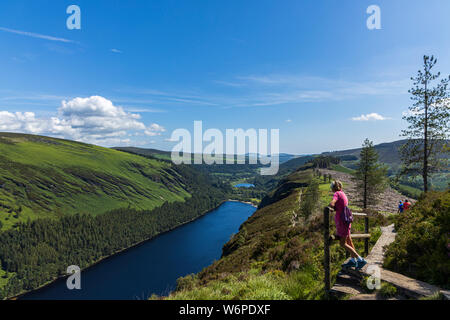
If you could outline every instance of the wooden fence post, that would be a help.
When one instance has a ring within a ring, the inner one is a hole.
[[[367,257],[369,253],[369,238],[365,238],[364,240],[365,244],[365,257]],[[365,220],[365,233],[368,234],[369,232],[369,218],[367,214],[364,218]]]
[[[328,300],[331,287],[330,276],[330,247],[329,249],[330,241],[330,232],[329,228],[330,220],[330,211],[329,207],[325,207],[324,212],[324,278],[325,296]]]

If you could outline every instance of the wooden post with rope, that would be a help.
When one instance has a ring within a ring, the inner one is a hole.
[[[329,231],[330,227],[330,209],[329,207],[325,207],[324,212],[324,272],[325,292],[325,296],[327,300],[329,297],[329,293],[331,288],[330,269],[330,251],[329,247],[330,243],[330,235]]]

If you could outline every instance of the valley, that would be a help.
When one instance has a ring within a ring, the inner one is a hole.
[[[146,294],[153,295],[152,299],[160,299],[160,295],[168,299],[323,299],[323,287],[321,210],[330,200],[329,182],[331,178],[341,180],[349,197],[352,210],[361,210],[361,203],[354,182],[353,167],[358,158],[354,150],[338,152],[333,155],[284,156],[277,176],[259,176],[260,164],[220,165],[173,165],[168,152],[151,149],[131,148],[105,148],[61,139],[0,132],[1,163],[0,168],[0,263],[0,293],[4,298],[20,295],[40,287],[44,288],[23,297],[32,299],[64,297],[68,299],[93,298],[105,296],[126,298],[119,291],[107,288],[108,278],[104,280],[106,291],[84,292],[88,296],[66,295],[64,279],[66,265],[78,265],[89,274],[88,286],[95,286],[98,271],[129,263],[139,263],[139,259],[125,259],[159,241],[159,234],[169,238],[180,232],[176,227],[191,228],[201,222],[197,219],[216,208],[222,208],[230,199],[240,206],[256,205],[259,209],[244,222],[236,210],[239,229],[234,235],[227,228],[215,244],[215,253],[192,269],[181,268],[174,274],[160,279],[172,283],[171,289],[164,292],[162,283],[155,287],[149,281]],[[398,201],[408,197],[389,187],[379,197],[379,203],[370,210],[370,246],[374,245],[381,233],[381,228],[394,220]],[[338,272],[337,266],[346,259],[344,253],[335,244],[332,248],[334,275]],[[137,288],[127,287],[126,283],[133,283],[133,278],[121,285],[123,294],[143,296]],[[200,227],[194,234],[209,234],[211,229]],[[353,229],[361,231],[365,226],[356,221]],[[382,148],[393,150],[397,142]],[[148,251],[149,258],[158,254]],[[222,255],[217,251],[223,244]],[[361,243],[357,243],[357,249],[362,250]],[[217,215],[213,212],[206,221]],[[153,273],[147,280],[154,279]]]

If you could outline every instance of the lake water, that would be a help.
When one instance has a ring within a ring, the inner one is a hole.
[[[253,206],[244,203],[228,201],[215,210],[194,221],[105,260],[81,273],[81,290],[69,290],[66,286],[66,279],[61,279],[46,287],[21,297],[23,299],[145,299],[153,293],[160,295],[166,295],[175,288],[177,278],[192,273],[197,273],[214,261],[220,258],[222,251],[222,246],[229,240],[231,235],[237,232],[241,224],[257,210]]]
[[[243,188],[241,187],[246,188],[250,188],[255,186],[254,184],[246,183],[242,183],[234,185],[234,187]]]

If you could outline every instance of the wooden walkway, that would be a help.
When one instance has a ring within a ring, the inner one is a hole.
[[[347,296],[352,300],[374,300],[383,298],[373,293],[366,293],[369,291],[361,286],[367,284],[363,283],[364,276],[372,276],[371,269],[373,273],[373,266],[378,266],[380,273],[380,279],[391,284],[397,288],[398,295],[394,299],[412,298],[415,299],[430,296],[440,292],[445,298],[449,299],[450,295],[448,290],[443,290],[435,286],[382,268],[385,251],[385,247],[394,241],[396,234],[394,231],[394,224],[386,227],[382,227],[382,234],[366,259],[368,263],[362,270],[358,271],[357,270],[344,268],[338,273],[335,285],[331,289],[331,293],[338,297]]]

